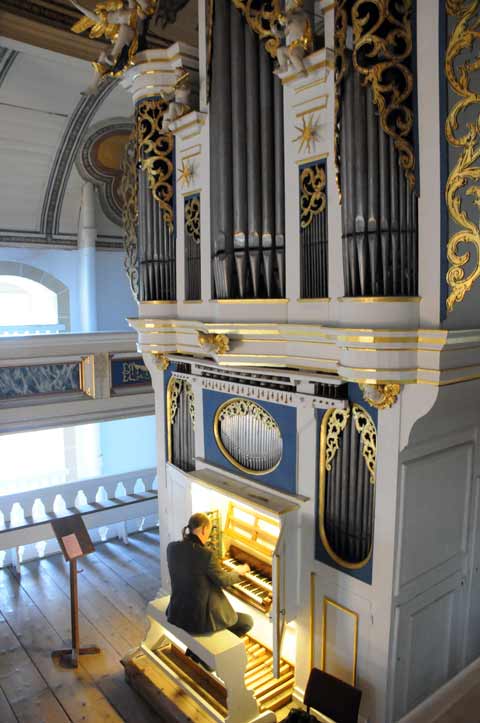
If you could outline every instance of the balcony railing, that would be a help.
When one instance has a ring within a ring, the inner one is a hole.
[[[28,491],[0,496],[0,567],[12,563],[19,569],[21,562],[57,553],[60,549],[54,537],[51,522],[55,518],[78,513],[82,514],[93,541],[104,541],[116,535],[128,542],[128,533],[155,526],[158,521],[156,486],[156,468],[148,468],[113,475],[81,480]]]

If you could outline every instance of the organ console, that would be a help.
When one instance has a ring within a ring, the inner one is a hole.
[[[251,615],[254,621],[252,636],[272,651],[272,668],[274,677],[280,676],[281,660],[281,651],[292,647],[295,641],[289,636],[289,643],[283,644],[287,623],[295,619],[297,611],[298,531],[297,513],[300,503],[293,498],[240,478],[229,476],[209,466],[186,474],[170,465],[169,476],[171,485],[179,477],[187,478],[191,496],[191,512],[205,510],[206,501],[214,511],[219,529],[216,533],[216,549],[225,569],[234,570],[236,566],[248,563],[251,569],[248,573],[242,575],[242,580],[228,590],[234,607]],[[287,656],[293,663],[293,655]]]
[[[151,602],[148,608],[149,631],[141,647],[158,668],[174,679],[218,721],[230,723],[270,723],[274,718],[272,711],[279,710],[292,699],[295,675],[295,629],[287,624],[297,615],[298,547],[297,541],[298,527],[297,514],[300,502],[304,499],[282,494],[238,477],[230,476],[210,465],[188,473],[171,464],[167,464],[167,483],[171,500],[170,539],[178,538],[179,531],[192,512],[206,511],[212,522],[212,531],[209,543],[216,551],[224,567],[230,571],[247,562],[251,571],[241,575],[242,580],[227,590],[233,606],[240,612],[248,612],[254,620],[253,628],[242,643],[228,631],[199,636],[192,636],[167,622],[165,611],[169,601],[167,596]],[[214,670],[213,674],[207,673],[185,656],[181,646],[191,649]]]

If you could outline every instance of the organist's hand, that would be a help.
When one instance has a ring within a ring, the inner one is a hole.
[[[245,563],[245,564],[237,566],[235,570],[238,574],[242,575],[249,572],[250,571],[250,567],[249,565]]]

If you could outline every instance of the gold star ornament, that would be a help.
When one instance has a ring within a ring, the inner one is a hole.
[[[178,182],[184,187],[189,186],[193,180],[195,173],[195,171],[192,163],[184,160],[182,160],[182,164],[181,168],[177,169],[179,174],[178,178]]]
[[[319,124],[318,119],[311,115],[307,121],[302,116],[302,126],[295,126],[295,128],[300,134],[291,142],[299,143],[298,152],[301,153],[305,147],[308,153],[310,153],[312,149],[312,144],[314,145],[319,139]]]

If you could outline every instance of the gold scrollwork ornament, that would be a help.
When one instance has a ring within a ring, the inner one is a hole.
[[[280,45],[280,39],[275,31],[275,25],[282,16],[280,0],[269,0],[254,6],[253,0],[233,0],[234,5],[243,15],[248,25],[265,43],[265,48],[271,57],[275,59],[277,55],[277,50]]]
[[[136,152],[137,143],[136,128],[134,128],[125,147],[122,165],[122,174],[120,186],[120,195],[123,207],[122,214],[123,229],[124,233],[123,242],[125,252],[124,267],[129,279],[131,290],[134,298],[138,299],[139,290],[138,257],[137,227],[138,215]]]
[[[300,190],[301,194],[300,198],[301,218],[300,225],[302,229],[306,228],[312,223],[314,216],[318,215],[325,210],[327,201],[325,189],[326,185],[326,174],[324,169],[319,163],[314,166],[305,168],[301,171],[300,178]]]
[[[445,130],[447,141],[460,152],[447,180],[445,195],[450,218],[460,229],[451,235],[447,243],[447,257],[450,265],[446,276],[450,291],[446,301],[447,310],[451,312],[456,302],[461,302],[480,275],[480,227],[469,215],[464,203],[469,195],[475,207],[480,208],[480,92],[474,90],[473,73],[478,72],[480,68],[478,53],[474,55],[475,43],[480,40],[479,22],[480,0],[446,0],[445,8],[448,15],[457,18],[457,22],[449,38],[445,61],[445,70],[450,90],[460,97],[449,111],[446,121]],[[473,245],[476,255],[475,262],[471,264],[471,253],[468,249],[463,253],[457,252],[461,244]],[[470,51],[473,59],[465,60],[465,51]]]
[[[168,107],[168,102],[159,99],[142,101],[138,104],[136,117],[138,140],[138,159],[146,173],[152,194],[162,210],[166,222],[169,228],[173,228],[173,209],[172,205],[173,189],[172,179],[173,171],[173,164],[171,158],[174,142],[173,134],[162,130],[163,117]]]
[[[235,399],[226,403],[221,408],[216,419],[216,424],[221,423],[226,417],[251,416],[258,420],[268,429],[276,432],[278,438],[280,435],[280,429],[274,418],[262,407],[251,400],[241,399]]]
[[[379,110],[381,124],[384,132],[393,138],[394,144],[399,153],[399,161],[405,173],[411,189],[415,189],[415,157],[411,139],[413,128],[413,113],[410,107],[413,85],[413,75],[406,62],[411,57],[413,44],[411,19],[412,7],[412,0],[403,0],[399,3],[388,0],[356,0],[352,7],[352,20],[354,40],[353,57],[353,66],[371,87],[374,101]]]
[[[198,244],[200,241],[200,198],[196,196],[189,198],[185,200],[185,222],[186,230],[190,237]]]
[[[375,484],[376,465],[376,430],[374,422],[368,412],[359,405],[354,404],[352,408],[352,414],[356,429],[360,436],[362,452],[366,465],[370,473],[370,483]]]
[[[364,400],[374,408],[382,410],[392,407],[396,401],[400,392],[400,384],[396,383],[388,383],[384,384],[360,384],[359,386],[362,392]]]
[[[350,410],[348,409],[336,409],[332,411],[328,418],[326,432],[325,457],[325,469],[331,472],[332,462],[339,448],[339,439],[341,434],[346,427],[350,417]]]

